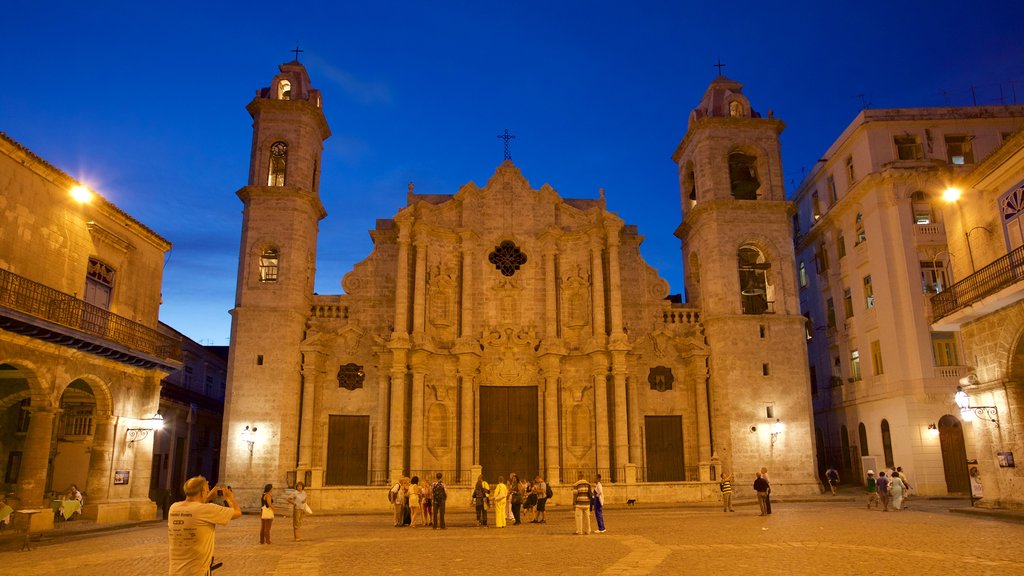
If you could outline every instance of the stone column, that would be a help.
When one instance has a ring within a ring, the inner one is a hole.
[[[424,331],[425,320],[426,280],[426,268],[427,246],[426,240],[418,239],[415,243],[415,270],[413,304],[413,334],[422,334]]]
[[[50,450],[53,438],[54,418],[60,409],[50,406],[30,406],[29,411],[31,415],[24,445],[18,484],[16,492],[20,502],[20,508],[38,508],[48,505],[45,496],[45,488],[48,470]]]
[[[614,410],[615,423],[614,428],[614,445],[615,467],[621,467],[628,463],[629,452],[628,435],[628,420],[626,410],[627,403],[626,392],[626,364],[625,351],[613,351]]]
[[[558,356],[549,355],[541,358],[542,374],[544,379],[543,398],[543,422],[542,420],[544,450],[542,467],[546,472],[545,480],[556,485],[560,483],[560,470],[559,451],[561,445],[559,431],[559,424],[560,418],[558,397],[560,390],[559,382],[560,378],[560,360]]]
[[[394,481],[404,474],[405,464],[405,413],[406,379],[406,360],[407,352],[403,350],[393,350],[394,362],[391,369],[391,400],[389,458],[389,481]]]
[[[323,371],[317,368],[320,359],[317,350],[303,350],[304,363],[302,369],[303,388],[302,393],[302,411],[300,415],[300,430],[298,468],[296,476],[298,480],[302,480],[304,471],[310,470],[313,464],[312,454],[313,448],[315,401],[315,388]]]
[[[109,499],[109,492],[112,480],[111,459],[114,448],[114,439],[115,422],[113,417],[109,414],[96,414],[93,419],[94,427],[93,440],[90,455],[89,469],[85,489],[86,505],[105,502]]]
[[[423,464],[424,420],[424,397],[425,375],[421,366],[415,366],[412,378],[412,392],[411,417],[409,441],[410,445],[410,473],[417,473],[422,475]]]
[[[459,376],[461,381],[461,387],[459,399],[460,403],[460,437],[459,470],[463,472],[470,470],[475,463],[475,407],[474,403],[476,383],[475,379],[476,373],[476,368],[472,366],[465,360],[460,358]]]
[[[411,228],[411,222],[401,219],[397,223],[399,229],[397,243],[398,247],[397,256],[397,266],[395,290],[395,317],[394,332],[398,334],[408,334],[409,272],[409,252]]]
[[[595,335],[604,337],[606,334],[606,323],[604,273],[603,269],[602,248],[596,239],[591,247],[591,273],[593,312],[593,330]]]
[[[619,257],[619,232],[621,228],[621,223],[606,223],[609,277],[610,322],[611,334],[613,338],[622,335],[623,326],[622,319],[621,280]]]
[[[471,296],[475,291],[474,276],[472,272],[475,261],[471,247],[471,233],[465,232],[460,234],[462,245],[461,277],[459,295],[459,312],[461,319],[460,336],[472,335],[475,331],[474,326],[474,304]]]
[[[643,442],[641,434],[641,428],[642,420],[639,408],[639,404],[636,400],[639,396],[639,386],[645,384],[647,380],[642,380],[635,378],[627,378],[627,393],[629,401],[627,416],[630,424],[628,432],[629,450],[629,463],[643,462],[643,457],[642,452]]]
[[[558,338],[558,326],[559,322],[557,304],[558,279],[556,276],[556,268],[555,263],[556,253],[553,249],[544,253],[544,261],[546,282],[545,283],[545,333],[544,338],[551,340]]]
[[[595,414],[595,427],[596,465],[599,471],[608,469],[610,465],[609,442],[609,422],[607,386],[608,371],[605,362],[596,362],[593,368],[592,377],[594,386]],[[612,479],[611,470],[603,473],[607,478]]]
[[[706,375],[705,371],[701,370],[696,370],[693,372],[698,374],[699,380],[694,383],[696,391],[695,407],[696,413],[698,450],[698,464],[702,466],[710,462],[711,456],[711,446],[709,424],[709,399],[707,394]]]
[[[388,397],[389,392],[388,385],[388,372],[382,369],[377,371],[378,401],[376,419],[375,424],[371,426],[372,441],[371,446],[371,481],[378,481],[380,475],[388,472],[388,446],[389,438],[387,432],[390,425],[388,411]]]

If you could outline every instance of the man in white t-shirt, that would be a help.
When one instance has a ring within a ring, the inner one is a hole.
[[[186,481],[183,487],[186,499],[171,505],[168,512],[169,576],[208,576],[210,572],[215,540],[215,529],[217,524],[227,524],[230,520],[240,517],[242,513],[229,487],[219,487],[212,492],[207,481],[203,476],[196,476]],[[217,497],[223,497],[229,507],[210,502]]]

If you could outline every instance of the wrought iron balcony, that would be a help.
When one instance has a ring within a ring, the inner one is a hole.
[[[69,295],[6,270],[0,270],[0,328],[74,347],[135,365],[151,367],[160,365],[176,368],[182,359],[180,340]]]
[[[933,313],[933,321],[937,321],[1000,291],[1024,279],[1024,246],[1021,246],[937,294],[930,299]]]

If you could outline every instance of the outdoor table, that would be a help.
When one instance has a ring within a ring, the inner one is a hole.
[[[15,512],[28,516],[26,526],[25,539],[22,546],[21,551],[28,550],[32,550],[31,543],[31,538],[32,534],[31,529],[31,517],[34,515],[44,511],[47,509],[20,509]]]
[[[57,517],[64,520],[72,518],[74,514],[80,511],[81,507],[81,503],[76,500],[53,500],[51,503],[51,507]]]

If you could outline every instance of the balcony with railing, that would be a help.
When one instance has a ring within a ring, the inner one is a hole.
[[[62,292],[6,270],[0,270],[0,328],[108,357],[124,363],[150,368],[159,366],[174,369],[178,368],[182,357],[180,340]]]
[[[940,292],[931,298],[934,327],[939,330],[958,330],[963,324],[994,312],[1024,298],[1024,246],[1021,246]]]

